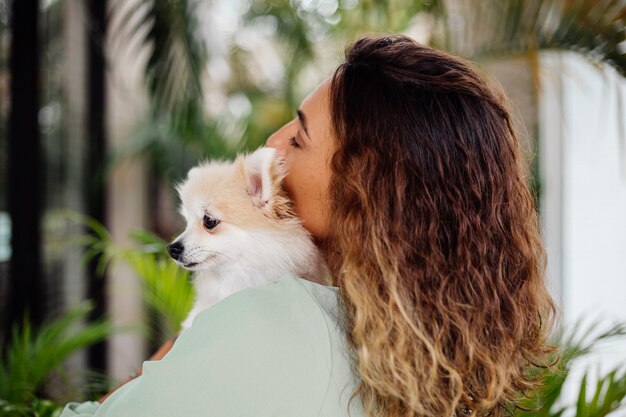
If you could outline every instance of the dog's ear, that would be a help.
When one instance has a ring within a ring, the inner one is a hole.
[[[243,163],[244,175],[246,179],[247,189],[256,206],[262,208],[270,205],[274,199],[280,192],[280,185],[284,175],[282,165],[273,148],[262,147],[251,154],[244,157]]]

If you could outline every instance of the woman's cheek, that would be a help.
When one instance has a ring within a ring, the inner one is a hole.
[[[293,172],[289,163],[286,164],[287,173],[283,181],[283,186],[290,199],[292,200],[297,211],[297,199],[298,201],[297,192],[297,187],[294,187],[293,180]]]

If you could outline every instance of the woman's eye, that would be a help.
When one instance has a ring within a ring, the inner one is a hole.
[[[214,217],[207,215],[205,215],[203,219],[203,224],[205,228],[205,229],[210,230],[214,229],[220,222],[219,220],[214,218]]]
[[[292,137],[289,142],[291,146],[295,148],[299,148],[300,146],[297,142],[295,138],[296,137]]]

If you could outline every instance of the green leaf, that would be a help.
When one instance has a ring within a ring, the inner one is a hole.
[[[189,280],[189,272],[177,266],[166,253],[167,243],[153,233],[143,230],[136,230],[131,233],[131,238],[140,245],[130,248],[117,246],[108,238],[101,241],[88,241],[88,246],[86,250],[86,257],[90,258],[99,257],[101,265],[106,266],[110,261],[118,260],[127,263],[137,274],[141,278],[143,291],[143,298],[151,313],[158,319],[150,321],[154,326],[150,333],[163,339],[173,338],[180,330],[180,326],[192,307],[194,296],[193,288]]]
[[[603,377],[599,378],[596,384],[591,401],[587,402],[587,393],[589,389],[587,372],[581,381],[576,404],[565,404],[555,410],[555,405],[559,400],[564,385],[570,376],[570,371],[577,361],[593,351],[602,343],[626,336],[626,322],[617,323],[605,330],[597,332],[599,321],[597,320],[585,325],[581,319],[576,324],[569,329],[563,329],[555,334],[553,343],[559,346],[558,356],[559,360],[555,366],[543,369],[535,369],[536,375],[541,383],[537,389],[520,398],[517,404],[519,408],[515,409],[512,414],[517,417],[556,417],[565,414],[574,414],[578,417],[599,417],[609,414],[624,404],[624,396],[626,392],[626,372],[622,372],[621,377],[616,377],[618,370],[613,370]]]
[[[77,329],[80,323],[85,321],[93,307],[86,303],[53,320],[45,323],[37,329],[33,329],[27,316],[21,326],[14,326],[12,333],[12,338],[5,352],[0,351],[1,355],[6,359],[0,368],[0,398],[13,405],[25,405],[34,400],[36,394],[42,387],[51,373],[56,370],[67,357],[76,351],[103,340],[112,332],[109,322],[103,319],[86,325]]]
[[[503,2],[498,0],[474,0],[459,4],[454,8],[436,16],[444,21],[463,19],[464,24],[461,29],[446,33],[446,39],[437,42],[447,45],[449,50],[475,60],[484,58],[518,54],[523,55],[532,50],[565,50],[577,52],[591,61],[605,63],[615,68],[622,76],[626,76],[626,52],[623,47],[623,43],[626,39],[626,3],[616,0],[551,0],[535,1],[511,0]]]
[[[588,413],[586,411],[586,387],[587,375],[585,374],[581,382],[578,398],[577,404],[576,415],[579,417],[588,417]]]
[[[615,369],[602,376],[598,377],[593,397],[591,401],[586,401],[586,387],[587,373],[583,378],[580,388],[576,411],[576,417],[603,417],[608,415],[623,407],[626,396],[626,369],[622,370],[620,375],[618,375],[619,370]]]
[[[175,124],[184,124],[198,117],[202,108],[203,87],[200,75],[208,56],[207,50],[198,30],[198,9],[203,3],[190,0],[144,0],[133,6],[129,6],[126,2],[113,3],[111,22],[112,43],[116,53],[138,54],[141,50],[149,49],[149,56],[144,70],[146,84],[150,93],[155,114],[167,113],[173,116]]]

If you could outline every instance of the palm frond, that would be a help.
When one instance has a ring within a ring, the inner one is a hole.
[[[109,231],[99,222],[95,219],[84,214],[69,209],[60,211],[60,215],[69,221],[82,226],[90,232],[87,234],[81,234],[71,237],[66,244],[73,247],[84,248],[85,252],[82,257],[82,261],[85,265],[97,258],[96,269],[96,275],[103,276],[106,268],[115,254],[112,250],[116,247],[112,246],[113,239]]]
[[[194,295],[192,286],[189,281],[189,272],[178,267],[175,263],[158,253],[144,252],[140,250],[129,250],[124,253],[123,257],[142,279],[144,300],[148,306],[158,317],[157,323],[158,327],[154,333],[161,335],[167,340],[175,336],[180,330],[183,321],[191,309]]]
[[[149,55],[144,71],[148,90],[152,98],[153,108],[156,114],[166,113],[172,115],[174,122],[184,124],[201,116],[203,91],[201,76],[201,71],[208,55],[206,47],[198,32],[200,3],[193,0],[138,0],[131,2],[117,0],[113,2],[110,23],[112,36],[111,44],[114,51],[139,56],[142,49],[149,48]]]
[[[530,50],[548,49],[567,50],[578,52],[592,61],[607,63],[616,69],[622,76],[626,76],[626,50],[623,45],[626,40],[626,4],[619,0],[509,0],[505,1],[491,0],[484,1],[469,0],[464,2],[448,1],[447,12],[439,17],[447,20],[452,29],[447,34],[450,38],[447,43],[452,51],[474,59],[513,54],[523,54]]]
[[[117,259],[126,263],[135,271],[142,281],[143,297],[147,307],[156,318],[154,322],[155,328],[149,329],[151,335],[160,337],[165,340],[170,339],[177,334],[184,319],[191,309],[194,297],[194,291],[189,279],[189,272],[179,267],[171,260],[166,251],[167,243],[153,233],[143,230],[136,230],[131,233],[131,238],[140,245],[132,248],[116,245],[112,240],[94,241],[89,241],[85,251],[88,255],[104,257],[106,261],[105,266],[111,260]]]
[[[626,5],[623,1],[615,0],[607,0],[599,1],[595,0],[575,1],[568,0],[560,2],[559,6],[555,6],[557,15],[561,17],[554,30],[547,30],[540,32],[539,46],[544,49],[555,48],[571,50],[578,52],[595,61],[607,63],[616,69],[622,76],[626,76],[626,50],[623,45],[626,40]]]
[[[81,349],[103,340],[112,332],[109,322],[103,319],[86,325],[81,329],[76,331],[75,327],[86,320],[93,307],[86,303],[53,320],[45,323],[38,329],[33,328],[29,320],[25,318],[21,326],[14,326],[11,341],[5,352],[0,352],[5,361],[0,367],[0,397],[8,403],[16,405],[24,405],[34,400],[36,395],[52,372],[58,369],[62,362],[73,353]]]
[[[556,366],[534,371],[539,373],[537,377],[541,384],[538,389],[525,395],[511,410],[515,417],[558,417],[566,412],[570,413],[576,410],[576,417],[603,417],[623,406],[626,395],[626,369],[615,369],[610,371],[605,375],[598,377],[593,393],[592,399],[588,401],[588,387],[587,383],[589,372],[585,373],[581,381],[576,404],[562,404],[556,407],[565,384],[576,361],[595,350],[602,343],[616,339],[624,338],[626,334],[626,322],[618,323],[607,329],[599,332],[595,331],[599,324],[598,320],[586,325],[581,321],[577,321],[570,329],[562,330],[556,334],[553,342],[560,348],[554,358]]]

